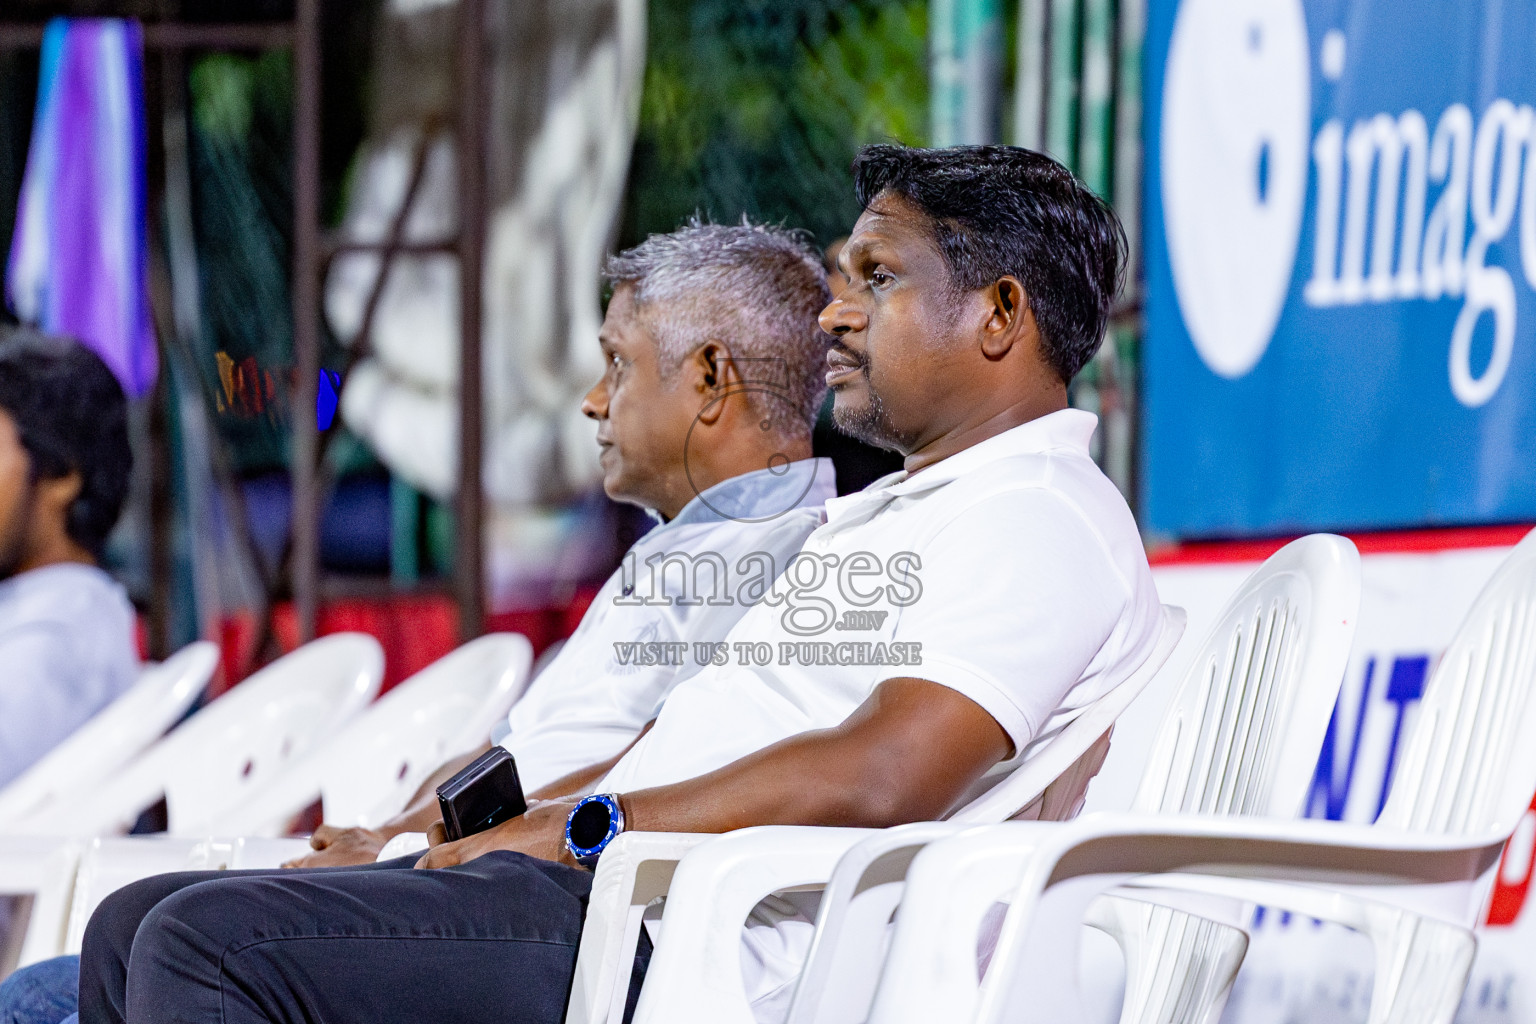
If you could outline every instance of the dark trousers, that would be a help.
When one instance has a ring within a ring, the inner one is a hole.
[[[249,1024],[255,1022],[535,1024],[559,1024],[563,1019],[592,878],[589,872],[503,851],[452,869],[412,871],[413,857],[366,867],[300,871],[188,872],[156,876],[125,887],[105,899],[88,924],[83,943],[79,992],[81,1024]],[[651,947],[642,941],[630,998],[633,1003]]]

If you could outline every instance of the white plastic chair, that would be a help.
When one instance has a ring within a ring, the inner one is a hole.
[[[1536,530],[1512,552],[1480,594],[1436,668],[1410,732],[1411,739],[1375,827],[1393,831],[1474,836],[1496,825],[1494,802],[1501,791],[1520,788],[1520,781],[1503,779],[1491,765],[1500,752],[1483,746],[1494,741],[1495,717],[1516,712],[1522,688],[1536,688]],[[1460,915],[1431,918],[1408,909],[1338,891],[1273,882],[1180,875],[1154,880],[1160,887],[1230,897],[1343,925],[1369,936],[1374,946],[1375,968],[1368,1024],[1392,1021],[1451,1022],[1468,978],[1477,943],[1474,931],[1492,877],[1468,894]],[[1209,1002],[1191,1004],[1192,1019],[1216,1019],[1222,1006]],[[1216,991],[1229,989],[1240,964],[1231,964],[1217,979]],[[1512,735],[1515,743],[1536,741],[1536,729]]]
[[[377,695],[383,675],[383,653],[377,641],[365,634],[345,633],[321,638],[274,662],[197,713],[107,782],[64,807],[48,808],[28,819],[24,830],[33,835],[93,836],[126,830],[143,810],[163,796],[167,804],[170,835],[198,835],[227,808],[249,798],[322,739],[332,735]]]
[[[1264,563],[1234,595],[1193,660],[1166,718],[1139,800],[1150,810],[1194,809],[1204,813],[1293,813],[1299,808],[1344,671],[1359,603],[1359,559],[1352,545],[1342,538],[1319,535],[1295,541]],[[702,986],[715,1007],[726,1005],[729,1020],[749,1020],[739,967],[729,969],[719,953],[700,970],[700,949],[734,948],[744,912],[732,922],[712,908],[729,901],[731,913],[789,885],[809,884],[805,871],[788,883],[803,843],[822,848],[817,881],[828,882],[813,942],[789,1015],[794,1024],[864,1021],[879,972],[887,922],[899,899],[905,912],[904,880],[914,857],[928,844],[965,830],[966,824],[949,821],[874,832],[851,830],[842,838],[819,829],[746,830],[705,845],[684,857],[673,879],[662,930],[636,1014],[636,1022],[710,1020],[710,1002],[689,994]],[[977,939],[984,914],[1007,893],[1005,885],[953,912],[971,925],[969,945],[952,955],[967,964],[971,990],[975,991]],[[955,997],[913,996],[914,1019],[963,1019],[964,992]],[[1206,955],[1247,942],[1242,931],[1211,924]],[[1237,907],[1221,904],[1215,910],[1234,921]],[[1188,948],[1197,967],[1201,943]],[[1212,912],[1211,899],[1191,901]]]
[[[147,666],[133,686],[0,791],[0,832],[11,832],[29,816],[40,812],[48,805],[103,782],[160,737],[177,722],[205,688],[217,665],[219,653],[216,644],[196,641],[160,664]]]
[[[567,1024],[599,1024],[621,1020],[635,946],[647,906],[664,895],[670,901],[662,926],[667,939],[657,949],[671,949],[657,987],[665,989],[668,1020],[751,1021],[739,969],[739,930],[750,909],[767,894],[797,886],[825,884],[840,853],[873,830],[771,828],[745,830],[725,836],[672,833],[627,833],[618,837],[605,852],[594,878],[566,1019]],[[1107,748],[1104,739],[1118,717],[1159,671],[1182,635],[1185,621],[1183,610],[1164,605],[1159,640],[1143,664],[1121,685],[1087,708],[1050,743],[1012,773],[950,815],[950,822],[999,821],[1055,803],[1064,816],[1077,813],[1088,780],[1097,770]],[[696,862],[689,852],[707,843],[725,862],[703,870],[710,877],[687,891],[685,901],[701,898],[697,921],[684,906],[684,924],[674,928],[671,899],[679,892],[671,883],[680,863]],[[653,959],[645,990],[650,992],[657,960]],[[792,838],[784,844],[771,843],[776,834]]]
[[[299,761],[247,801],[232,806],[206,827],[213,835],[278,836],[289,819],[320,797],[328,824],[373,827],[399,811],[424,779],[448,758],[483,743],[495,723],[502,719],[527,686],[532,658],[531,644],[520,634],[501,633],[484,636],[461,647],[395,687],[321,748]]]
[[[0,835],[0,896],[26,896],[31,898],[31,907],[19,953],[18,966],[23,966],[58,955],[61,951],[75,878],[85,843],[79,839],[43,839]]]
[[[949,1013],[949,1019],[991,1022],[1013,1019],[1026,1006],[1048,1020],[1070,1020],[1076,991],[1059,980],[1073,977],[1075,948],[1061,941],[1062,931],[1076,926],[1088,901],[1107,885],[1128,883],[1166,889],[1173,884],[1218,897],[1250,899],[1349,925],[1367,933],[1376,943],[1377,967],[1371,1021],[1451,1021],[1476,947],[1472,929],[1486,901],[1503,850],[1536,787],[1536,541],[1536,532],[1524,539],[1485,587],[1431,679],[1383,814],[1372,827],[1336,822],[1095,815],[1051,831],[1013,825],[988,828],[932,845],[916,859],[871,1022],[922,1020],[904,1004],[915,992],[901,973],[923,963],[930,984],[940,946],[952,947],[964,931],[943,920],[945,907],[968,903],[1002,876],[1016,879],[993,966],[977,991],[973,966],[968,986],[977,992],[974,1013]],[[1192,991],[1187,1019],[1197,1020],[1213,1006]],[[958,990],[958,977],[944,977],[938,986]]]
[[[482,742],[490,728],[522,693],[528,681],[532,647],[522,635],[489,634],[462,647],[400,684],[366,710],[322,749],[299,761],[206,829],[218,838],[126,837],[92,842],[83,853],[62,953],[78,952],[84,928],[96,906],[113,890],[148,876],[168,871],[273,868],[310,850],[306,840],[269,837],[320,795],[332,824],[372,824],[397,811],[430,771],[452,754]]]

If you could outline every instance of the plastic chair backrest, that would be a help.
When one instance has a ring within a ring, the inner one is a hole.
[[[374,638],[360,633],[342,633],[316,640],[269,665],[207,706],[131,764],[104,791],[103,800],[132,797],[132,802],[152,791],[165,797],[171,834],[195,832],[221,809],[255,790],[293,759],[305,754],[319,737],[332,733],[377,695],[384,675],[384,653]],[[135,809],[112,808],[112,814],[134,814]]]
[[[165,790],[170,832],[181,835],[199,829],[223,809],[244,799],[323,739],[332,735],[376,696],[383,680],[384,651],[373,637],[359,633],[343,633],[320,638],[267,666],[208,706],[145,756],[158,758],[165,770]]]
[[[1340,536],[1316,534],[1293,541],[1263,563],[1228,602],[1191,663],[1160,726],[1144,780],[1132,805],[1135,811],[1291,817],[1299,812],[1342,680],[1355,629],[1360,595],[1360,558],[1353,544]]]
[[[1430,679],[1378,824],[1385,827],[1436,834],[1507,836],[1514,830],[1536,790],[1536,533],[1534,529],[1516,546],[1478,596]]]
[[[530,642],[520,634],[500,633],[484,636],[456,650],[390,691],[350,726],[326,753],[319,778],[326,822],[331,824],[373,827],[400,810],[424,778],[450,757],[477,747],[525,690],[533,657]]]
[[[0,792],[0,825],[15,821],[77,791],[99,784],[157,740],[182,717],[210,681],[219,659],[219,647],[209,642],[193,642],[162,663],[146,666],[133,685]]]
[[[1045,793],[1046,789],[1073,769],[1081,757],[1109,732],[1118,718],[1159,672],[1181,638],[1186,624],[1186,614],[1181,608],[1164,604],[1161,609],[1160,631],[1153,650],[1133,674],[1107,694],[1087,706],[1050,742],[1027,761],[988,790],[948,815],[948,820],[981,823],[1001,822],[1017,815]]]

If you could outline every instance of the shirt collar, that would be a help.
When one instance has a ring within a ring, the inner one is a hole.
[[[781,467],[766,468],[727,479],[697,494],[666,526],[733,521],[753,522],[767,520],[799,507],[816,508],[836,496],[835,472],[832,461],[823,457],[791,462]]]
[[[1010,456],[1060,450],[1088,456],[1090,443],[1099,419],[1093,414],[1079,409],[1067,408],[1040,417],[993,436],[936,463],[915,474],[899,471],[875,481],[862,491],[827,501],[826,506],[828,520],[836,519],[867,503],[931,491],[994,462]]]

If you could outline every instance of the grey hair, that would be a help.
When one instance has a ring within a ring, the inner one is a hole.
[[[809,438],[825,393],[825,336],[818,326],[819,313],[832,301],[820,255],[804,232],[744,221],[738,225],[708,224],[695,217],[673,233],[651,235],[644,242],[607,259],[603,274],[610,285],[633,284],[637,313],[657,342],[662,375],[674,373],[687,357],[712,339],[727,345],[755,412],[763,416],[765,427],[784,439]]]

